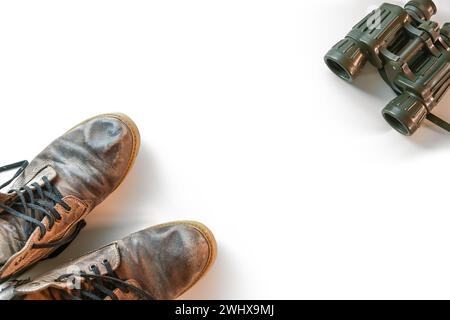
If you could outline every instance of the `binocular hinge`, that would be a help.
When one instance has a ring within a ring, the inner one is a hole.
[[[441,118],[431,113],[429,113],[426,118],[433,123],[439,127],[445,130],[445,131],[450,132],[450,123],[447,122]]]

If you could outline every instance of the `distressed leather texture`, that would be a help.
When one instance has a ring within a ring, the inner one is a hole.
[[[126,123],[112,115],[102,115],[81,124],[71,130],[53,142],[33,160],[25,170],[24,174],[16,180],[13,189],[25,185],[34,174],[34,172],[38,171],[50,165],[57,173],[56,186],[64,196],[71,195],[83,200],[92,202],[94,206],[99,204],[118,186],[128,169],[131,159],[138,150],[135,150],[138,138]]]
[[[85,218],[88,213],[118,187],[130,168],[137,154],[139,145],[139,134],[134,124],[130,119],[123,115],[109,114],[98,116],[81,123],[53,142],[36,157],[16,180],[10,190],[19,189],[26,185],[30,186],[34,181],[43,186],[42,176],[46,176],[70,204],[71,212],[67,212],[58,205],[54,208],[62,215],[63,219],[47,232],[44,238],[38,241],[38,229],[28,238],[25,231],[26,222],[0,210],[0,281],[21,271],[36,262],[44,258],[55,249],[31,249],[34,243],[54,241],[62,239],[72,231],[75,224]],[[1,194],[0,201],[7,203],[12,200],[10,194]],[[44,218],[43,223],[48,227],[48,221]]]
[[[15,289],[16,298],[37,300],[62,298],[55,288],[71,291],[69,282],[57,282],[58,277],[72,270],[93,273],[88,267],[93,264],[99,267],[102,275],[106,274],[106,270],[102,265],[102,261],[108,260],[119,278],[147,292],[156,299],[174,299],[178,297],[196,283],[205,273],[214,261],[216,247],[214,238],[211,232],[198,224],[174,223],[149,228],[133,234],[108,246],[93,252],[42,276],[29,283],[21,285]],[[119,299],[132,300],[140,298],[132,293],[127,294],[116,290]]]

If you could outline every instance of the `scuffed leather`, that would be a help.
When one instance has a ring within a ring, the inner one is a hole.
[[[34,159],[21,175],[16,180],[11,189],[18,189],[35,181],[41,184],[43,175],[50,179],[62,194],[65,197],[69,196],[88,205],[88,212],[82,212],[84,216],[97,205],[101,203],[110,193],[116,189],[128,171],[138,151],[138,132],[132,129],[131,125],[115,114],[96,116],[78,125],[53,142]],[[25,221],[0,212],[0,268],[0,280],[5,277],[3,273],[9,259],[22,248],[23,248],[28,240],[24,234]],[[66,221],[66,231],[69,231],[73,224],[81,214],[73,214],[73,221]],[[41,258],[45,257],[43,249]],[[26,268],[25,264],[20,269]]]
[[[157,299],[175,299],[197,282],[212,263],[215,249],[207,235],[193,225],[186,223],[173,223],[149,228],[133,234],[106,247],[89,254],[40,277],[29,283],[20,286],[15,289],[17,298],[26,299],[56,299],[60,297],[50,288],[67,288],[66,284],[55,281],[58,277],[74,267],[88,273],[92,273],[88,267],[92,264],[102,267],[101,263],[105,258],[111,263],[113,268],[120,279],[127,281],[144,290]],[[134,294],[128,295],[118,294],[124,299],[138,299]],[[102,274],[106,273],[105,269],[99,268]],[[121,260],[117,261],[119,255]],[[113,253],[117,252],[117,256]]]
[[[12,188],[19,188],[29,181],[35,170],[50,165],[57,173],[56,186],[64,196],[71,195],[83,200],[91,201],[96,205],[100,204],[119,184],[127,170],[136,144],[137,137],[133,137],[133,133],[127,125],[116,117],[107,115],[94,118],[74,128],[53,142],[33,160],[14,184]]]
[[[188,224],[176,224],[150,228],[133,234],[118,242],[122,262],[116,271],[121,279],[133,279],[140,283],[143,289],[157,299],[175,299],[194,284],[201,276],[207,266],[212,250],[206,238],[199,230]]]

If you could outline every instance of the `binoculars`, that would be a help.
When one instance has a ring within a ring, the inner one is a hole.
[[[325,56],[325,61],[328,67],[338,76],[346,81],[351,82],[356,79],[362,69],[368,61],[378,69],[381,76],[397,95],[382,111],[383,117],[395,130],[405,135],[412,135],[421,125],[425,118],[449,132],[450,124],[430,112],[442,99],[450,86],[450,23],[444,24],[441,28],[437,22],[431,21],[431,17],[437,13],[436,5],[430,0],[412,0],[407,3],[404,8],[396,5],[385,3],[375,10],[354,26],[348,35],[334,46]]]

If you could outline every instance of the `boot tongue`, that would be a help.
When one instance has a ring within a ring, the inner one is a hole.
[[[50,166],[46,166],[35,174],[34,177],[27,181],[26,181],[24,173],[23,175],[17,178],[10,190],[15,190],[20,189],[25,186],[28,186],[32,191],[36,188],[32,185],[36,183],[41,187],[44,187],[45,184],[42,178],[46,177],[51,183],[57,178],[57,173],[54,168]],[[17,195],[13,193],[6,193],[0,192],[0,202],[7,205],[16,199]],[[4,210],[0,209],[0,213]]]
[[[18,229],[17,224],[10,223],[13,221],[9,221],[0,219],[0,266],[4,265],[12,255],[13,255],[21,249],[26,240],[24,238],[23,231],[22,233],[19,227]]]
[[[24,173],[13,183],[12,189],[19,189],[25,186],[29,186],[32,190],[36,189],[31,185],[36,183],[43,188],[44,184],[43,178],[46,177],[51,183],[55,180],[57,176],[57,172],[55,170],[52,166],[48,165],[48,166],[44,167],[39,170],[32,170],[36,173],[30,172],[29,173],[27,168]]]
[[[3,210],[0,208],[0,267],[5,264],[10,257],[19,250],[21,245],[22,241],[20,241],[20,233],[17,227],[19,222],[13,223],[15,218],[8,214],[2,214]],[[13,201],[16,197],[15,195],[11,194],[0,193],[0,203],[7,205]]]
[[[25,231],[27,223],[25,220],[16,217],[8,213],[4,213],[0,208],[0,267],[6,263],[10,257],[20,250],[26,242],[27,240]],[[30,180],[25,185],[34,191],[35,187],[31,184],[37,183],[39,186],[44,187],[43,177],[47,177],[48,181],[54,181],[57,175],[55,170],[52,167],[48,166],[41,170]],[[17,199],[17,195],[13,193],[0,193],[0,203],[8,205]],[[19,189],[25,184],[19,185],[19,180],[23,180],[23,177],[19,177],[17,181],[14,184],[12,189]]]

